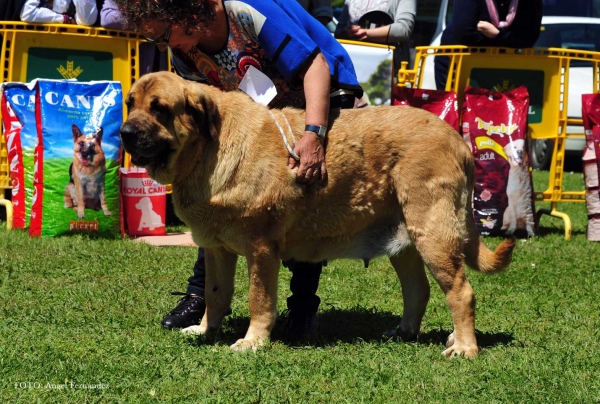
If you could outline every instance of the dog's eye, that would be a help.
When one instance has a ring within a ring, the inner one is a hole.
[[[127,112],[129,113],[133,106],[134,102],[132,97],[130,96],[126,99],[125,104],[127,108]]]
[[[154,115],[157,119],[164,119],[168,118],[170,112],[168,108],[169,107],[167,107],[163,105],[153,105],[152,107],[152,111]]]

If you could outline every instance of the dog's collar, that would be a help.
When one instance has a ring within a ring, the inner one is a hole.
[[[300,157],[294,152],[293,147],[289,144],[284,131],[280,124],[278,122],[271,110],[269,110],[270,115],[275,122],[279,130],[282,137],[284,143],[289,153],[296,161],[300,161]],[[283,112],[281,113],[287,125],[290,135],[293,140],[293,145],[295,148],[296,140],[288,120]]]

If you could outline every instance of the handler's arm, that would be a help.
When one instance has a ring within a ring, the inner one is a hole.
[[[306,111],[305,124],[327,126],[328,122],[330,87],[330,72],[328,62],[322,54],[318,52],[302,76],[306,101]],[[312,184],[317,180],[324,181],[327,175],[323,142],[314,132],[306,131],[296,145],[294,151],[300,158],[300,165],[297,174],[297,182]],[[295,160],[290,157],[289,164],[290,168],[294,168]]]

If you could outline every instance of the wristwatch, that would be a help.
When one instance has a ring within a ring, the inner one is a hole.
[[[306,125],[305,127],[305,131],[310,131],[316,133],[320,138],[325,139],[326,137],[327,132],[327,128],[326,126],[316,125]]]

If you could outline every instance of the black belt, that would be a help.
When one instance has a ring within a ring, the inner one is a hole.
[[[341,94],[330,98],[330,109],[335,109],[339,108],[344,109],[349,109],[353,108],[355,103],[355,99],[354,95],[348,94]]]

